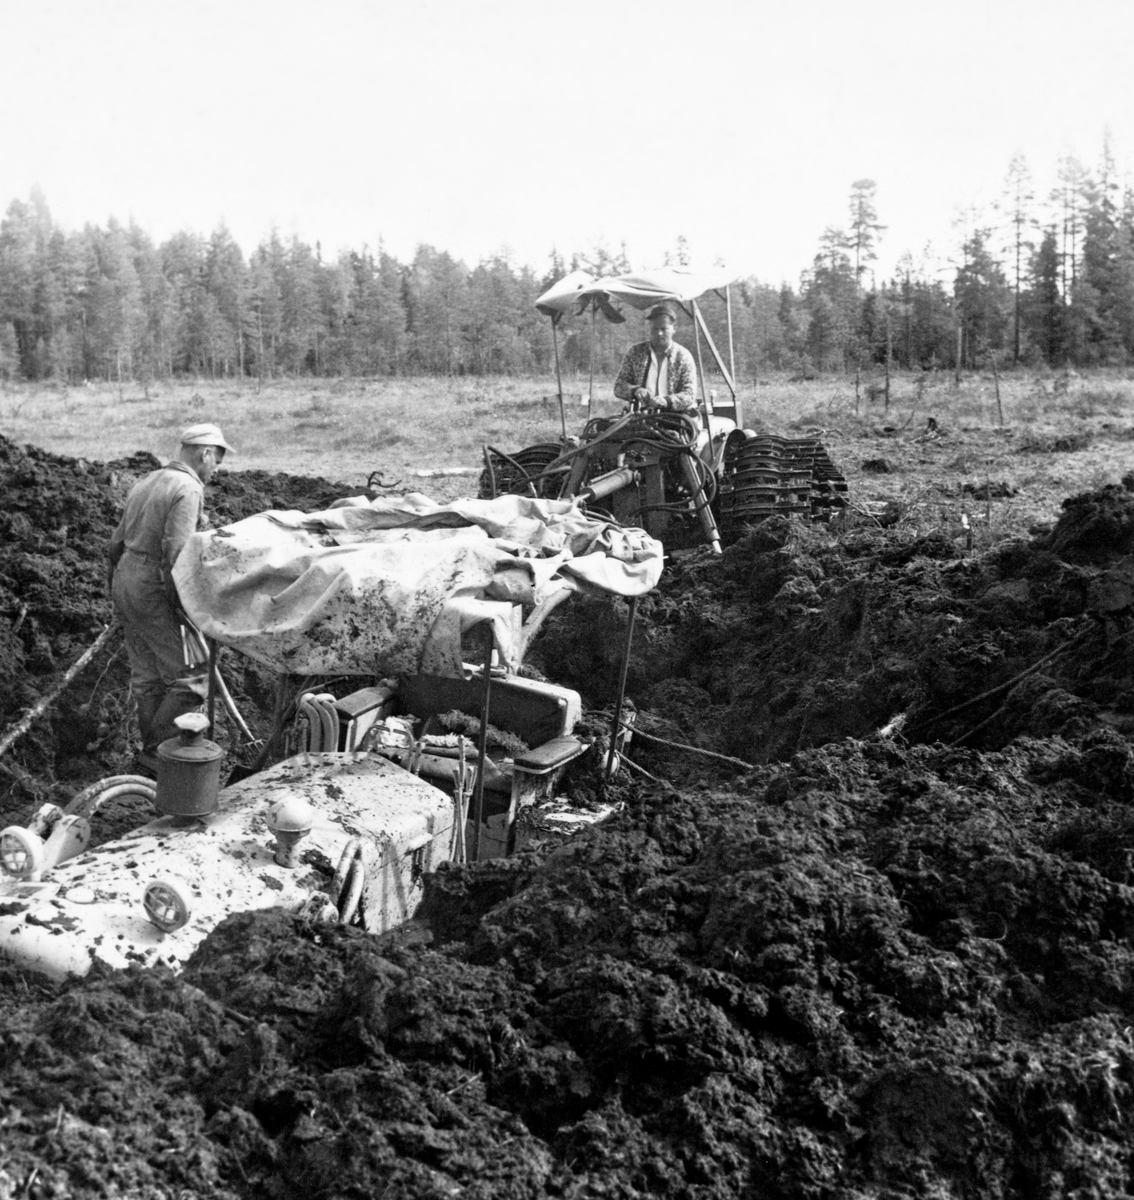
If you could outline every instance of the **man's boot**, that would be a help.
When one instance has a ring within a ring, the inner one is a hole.
[[[150,746],[156,747],[157,743],[153,741],[152,733],[155,717],[162,700],[161,693],[144,692],[135,695],[135,699],[142,750],[136,755],[135,764],[140,773],[156,774],[156,759]]]

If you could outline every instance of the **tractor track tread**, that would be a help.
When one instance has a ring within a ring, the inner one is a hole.
[[[847,482],[833,462],[825,446],[816,438],[793,439],[774,435],[756,435],[727,452],[720,487],[720,511],[722,535],[728,540],[735,540],[749,527],[772,516],[799,516],[815,521],[828,521],[846,504]]]

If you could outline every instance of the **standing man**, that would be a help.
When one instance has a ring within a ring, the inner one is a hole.
[[[156,749],[162,741],[177,734],[174,718],[198,708],[208,691],[205,663],[186,663],[178,596],[172,580],[172,566],[189,536],[204,526],[203,491],[230,447],[216,424],[197,424],[182,432],[179,454],[165,466],[140,479],[128,493],[122,518],[108,544],[112,600],[123,625],[130,666],[130,683],[137,707],[143,748],[136,761],[142,770],[156,771]]]
[[[659,303],[647,310],[648,340],[634,345],[626,353],[614,385],[614,395],[620,400],[634,402],[643,408],[696,413],[696,371],[692,355],[686,348],[673,341],[677,315],[669,303]]]

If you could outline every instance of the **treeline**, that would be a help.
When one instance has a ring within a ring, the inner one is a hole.
[[[889,362],[904,368],[943,366],[979,367],[994,359],[1002,364],[1041,367],[1122,365],[1134,359],[1134,190],[1123,186],[1106,136],[1097,170],[1088,170],[1072,155],[1059,160],[1054,187],[1041,197],[1022,155],[1012,157],[1000,196],[987,213],[967,211],[959,221],[958,249],[946,268],[904,254],[892,279],[876,283],[871,265],[885,228],[876,218],[873,180],[852,184],[847,227],[826,229],[811,269],[803,275],[799,295],[783,290],[780,316],[784,352],[818,371]]]
[[[471,268],[444,251],[420,245],[409,263],[365,248],[324,261],[320,247],[273,233],[247,259],[223,225],[207,237],[183,232],[158,245],[132,222],[65,232],[56,225],[41,194],[11,204],[0,224],[0,378],[76,382],[81,380],[414,374],[530,374],[553,369],[550,323],[534,310],[534,298],[570,269],[582,267],[597,275],[624,273],[636,264],[603,248],[566,258],[554,251],[543,276],[498,254]],[[1090,172],[1071,157],[1060,161],[1055,188],[1039,202],[1026,163],[1018,155],[1010,164],[1002,201],[987,219],[968,213],[955,262],[946,269],[905,255],[892,279],[876,280],[873,267],[885,228],[877,219],[873,180],[852,184],[848,224],[824,231],[815,260],[796,287],[740,280],[733,297],[737,373],[748,378],[773,370],[800,373],[843,371],[885,362],[906,369],[1024,363],[1035,366],[1124,364],[1134,358],[1134,192],[1122,188],[1107,142],[1099,167]],[[561,324],[559,355],[567,373],[613,374],[627,345],[642,336],[642,322],[632,313],[624,326],[573,320]],[[703,307],[723,346],[724,306],[712,296]],[[683,266],[687,248],[679,236],[669,261]]]

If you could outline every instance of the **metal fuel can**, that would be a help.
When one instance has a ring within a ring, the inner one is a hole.
[[[154,804],[159,812],[173,816],[196,817],[212,813],[217,809],[221,761],[224,753],[220,746],[203,736],[208,724],[208,718],[202,713],[188,713],[174,719],[180,734],[161,743],[157,749],[157,780]]]

